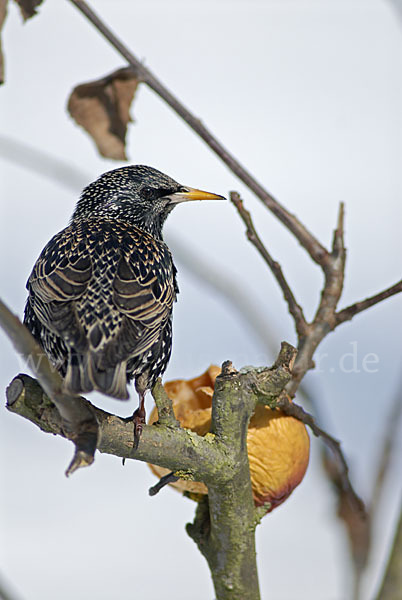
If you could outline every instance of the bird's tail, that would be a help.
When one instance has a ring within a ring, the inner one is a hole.
[[[96,390],[107,395],[120,399],[129,399],[129,395],[127,389],[126,360],[113,367],[99,368],[96,355],[88,352],[82,355],[74,354],[70,355],[64,382],[65,389],[76,394],[80,394]]]

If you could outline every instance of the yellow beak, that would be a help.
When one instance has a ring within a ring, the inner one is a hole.
[[[177,203],[189,201],[200,200],[226,200],[226,198],[222,196],[197,189],[187,187],[182,189],[184,191],[177,192],[169,196],[171,203]]]

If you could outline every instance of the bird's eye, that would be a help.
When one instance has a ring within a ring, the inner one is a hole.
[[[155,192],[155,190],[151,187],[147,186],[143,186],[141,190],[141,195],[146,199],[150,199],[154,196]]]

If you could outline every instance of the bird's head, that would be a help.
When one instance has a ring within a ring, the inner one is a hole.
[[[164,221],[173,208],[179,203],[192,200],[206,200],[225,199],[218,195],[181,185],[171,178],[154,168],[142,165],[136,165],[119,168],[105,173],[83,190],[72,217],[72,221],[102,217],[111,218],[128,222],[160,238]]]

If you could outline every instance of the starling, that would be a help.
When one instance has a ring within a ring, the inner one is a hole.
[[[167,367],[172,347],[172,308],[178,292],[175,266],[170,252],[162,237],[162,227],[168,215],[178,203],[190,200],[225,199],[221,196],[183,186],[154,168],[139,165],[119,168],[105,173],[83,190],[68,226],[50,240],[36,262],[27,283],[29,295],[25,307],[24,322],[64,380],[66,390],[76,395],[95,390],[119,399],[128,399],[127,383],[134,379],[140,405],[134,414],[134,445],[137,446],[145,419],[144,396]]]

